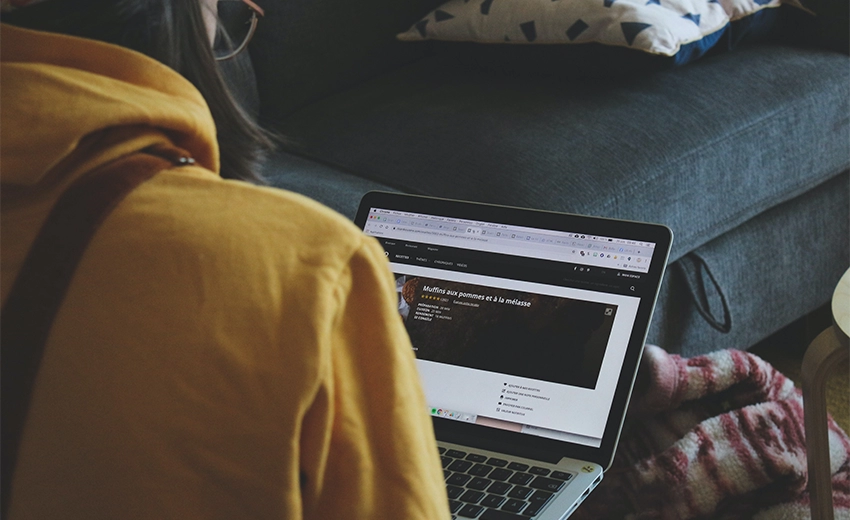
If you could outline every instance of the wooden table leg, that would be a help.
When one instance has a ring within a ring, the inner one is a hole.
[[[831,327],[819,335],[809,346],[803,359],[801,376],[803,391],[808,468],[808,486],[812,519],[823,520],[834,520],[828,437],[826,399],[825,393],[827,377],[830,369],[838,365],[850,356],[850,350],[838,337],[839,332]]]

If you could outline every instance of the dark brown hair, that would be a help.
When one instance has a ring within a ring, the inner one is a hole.
[[[196,86],[206,100],[216,125],[221,159],[221,173],[223,177],[248,181],[261,184],[265,183],[257,170],[264,153],[274,148],[275,139],[255,123],[230,93],[212,54],[202,14],[200,0],[49,0],[23,9],[3,14],[2,21],[17,26],[98,40],[136,50],[172,68]]]

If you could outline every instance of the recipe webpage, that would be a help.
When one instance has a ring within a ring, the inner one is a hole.
[[[412,342],[428,403],[434,415],[464,420],[464,416],[471,422],[595,445],[600,442],[637,310],[637,298],[469,274],[438,272],[425,267],[397,264],[393,266],[399,293],[399,309]]]
[[[547,257],[533,258],[421,242],[405,236],[367,228],[383,244],[395,275],[399,311],[411,340],[430,413],[434,416],[599,447],[640,301],[638,282],[624,271],[577,263],[554,262]]]

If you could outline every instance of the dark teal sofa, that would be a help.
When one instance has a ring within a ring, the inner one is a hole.
[[[722,348],[745,349],[829,301],[833,286],[850,263],[848,185],[850,165],[850,62],[842,38],[829,49],[811,42],[770,41],[750,44],[679,67],[608,77],[483,66],[444,47],[396,42],[394,37],[440,3],[432,0],[342,2],[338,0],[290,0],[269,3],[250,52],[256,74],[260,118],[286,136],[285,146],[266,163],[265,174],[273,185],[300,192],[352,217],[363,192],[378,189],[665,223],[677,237],[648,341],[690,356]]]

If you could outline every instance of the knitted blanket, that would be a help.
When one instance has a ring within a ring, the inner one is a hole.
[[[599,486],[575,513],[575,519],[625,518],[634,520],[653,519],[746,519],[769,520],[810,518],[802,394],[791,381],[755,355],[736,350],[720,351],[690,359],[668,354],[659,347],[647,346],[633,399],[614,463]],[[829,434],[835,515],[836,519],[850,519],[850,438],[829,418]]]

